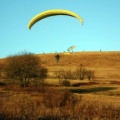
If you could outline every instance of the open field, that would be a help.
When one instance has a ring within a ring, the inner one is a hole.
[[[21,87],[17,85],[11,84],[12,85],[8,85],[0,87],[0,104],[1,102],[0,111],[0,119],[3,120],[13,119],[22,120],[26,119],[27,120],[74,120],[72,119],[79,120],[119,120],[120,116],[120,85],[106,84],[100,84],[82,85],[78,87],[69,86],[69,87],[58,87],[53,86],[45,87],[32,86],[25,88],[21,88]],[[47,82],[50,80],[46,81]]]
[[[107,81],[111,81],[120,80],[120,51],[108,52],[101,52],[97,51],[99,52],[71,52],[71,54],[69,54],[59,53],[60,57],[60,59],[58,63],[56,63],[55,54],[56,53],[46,54],[37,54],[37,56],[39,56],[41,60],[41,66],[43,66],[47,68],[48,70],[48,74],[54,74],[55,71],[64,70],[69,70],[73,71],[77,68],[82,64],[83,67],[87,69],[94,70],[95,74],[96,80],[100,80],[102,82],[106,80]],[[4,62],[5,58],[1,59],[0,58],[0,62]]]
[[[43,62],[42,61],[42,65],[48,68],[50,74],[54,73],[54,72],[62,69],[65,70],[71,70],[73,71],[82,64],[86,69],[94,70],[96,78],[96,80],[98,80],[102,82],[107,80],[108,81],[120,80],[120,52],[73,52],[70,54],[66,54],[62,53],[58,54],[60,55],[60,60],[57,64],[55,58],[55,54],[40,54],[39,56]]]
[[[0,86],[0,104],[1,102],[0,111],[0,119],[15,119],[19,120],[23,119],[30,120],[120,120],[120,52],[75,52],[77,53],[72,52],[71,54],[60,53],[60,61],[56,64],[55,54],[39,54],[41,61],[41,65],[48,69],[49,78],[44,81],[47,86],[39,86],[39,82],[34,84],[34,80],[30,86],[25,88],[21,88],[17,83],[12,83],[8,80],[4,81],[5,80],[1,79],[1,83],[6,83]],[[88,81],[87,79],[83,80],[69,80],[70,84],[68,87],[64,86],[59,86],[59,80],[52,77],[56,71],[63,70],[69,70],[73,71],[81,65],[87,69],[94,70],[95,74],[95,78],[94,81]]]

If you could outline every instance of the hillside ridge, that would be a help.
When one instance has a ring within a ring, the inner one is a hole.
[[[57,53],[60,55],[60,59],[58,63],[56,61],[55,57],[56,53],[50,53],[38,54],[34,54],[36,55],[40,58],[41,62],[41,66],[46,67],[48,70],[48,74],[51,75],[55,73],[56,71],[63,70],[67,71],[68,70],[75,71],[81,64],[85,69],[92,70],[95,72],[96,79],[99,80],[120,80],[120,51],[116,51],[112,52],[113,51],[107,52],[103,52],[97,51],[99,52],[72,52],[69,54],[61,53]],[[5,58],[1,59],[0,60],[2,62],[3,62]]]

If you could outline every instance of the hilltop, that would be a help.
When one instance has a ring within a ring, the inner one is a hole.
[[[51,73],[62,69],[65,70],[74,70],[82,64],[85,68],[89,69],[94,70],[94,71],[96,75],[96,79],[99,80],[103,79],[106,80],[120,80],[120,73],[119,75],[120,67],[120,51],[115,51],[117,52],[72,52],[69,54],[62,53],[58,53],[60,56],[60,61],[57,63],[56,64],[55,54],[51,53],[52,54],[38,54],[42,62],[42,64],[41,65],[48,68],[50,74]]]
[[[96,78],[96,80],[101,80],[99,81],[106,80],[112,81],[116,80],[120,80],[120,73],[119,75],[120,67],[120,51],[110,52],[105,52],[101,51],[97,52],[92,51],[94,52],[80,52],[62,53],[57,53],[60,55],[60,59],[58,63],[56,63],[55,55],[56,55],[55,53],[51,53],[37,54],[36,55],[40,57],[41,62],[41,66],[43,66],[47,68],[48,70],[48,74],[50,75],[54,74],[55,71],[64,70],[69,70],[73,71],[81,65],[85,68],[90,70],[94,70]],[[4,59],[0,59],[0,61],[2,61],[3,62],[5,58]]]

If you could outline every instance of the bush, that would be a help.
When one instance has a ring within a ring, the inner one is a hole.
[[[21,82],[21,86],[23,87],[28,86],[31,79],[34,78],[38,78],[43,80],[44,79],[47,77],[47,69],[44,68],[40,66],[41,62],[39,57],[31,53],[23,52],[21,53],[19,53],[15,55],[7,57],[6,60],[5,71],[7,75],[7,77],[15,79],[19,79]]]
[[[66,80],[63,80],[62,83],[63,86],[70,86],[70,81]]]
[[[64,79],[73,79],[73,72],[70,70],[66,71],[64,73]]]
[[[94,71],[91,70],[87,70],[86,73],[87,78],[90,82],[91,78],[93,81],[95,77],[94,75]]]
[[[85,78],[86,70],[83,66],[82,63],[78,69],[77,67],[77,70],[75,72],[75,77],[76,75],[75,79],[78,79],[83,80]]]

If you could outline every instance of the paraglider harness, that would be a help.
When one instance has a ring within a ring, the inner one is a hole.
[[[58,62],[60,58],[60,57],[57,53],[55,56],[56,60],[57,64]]]

